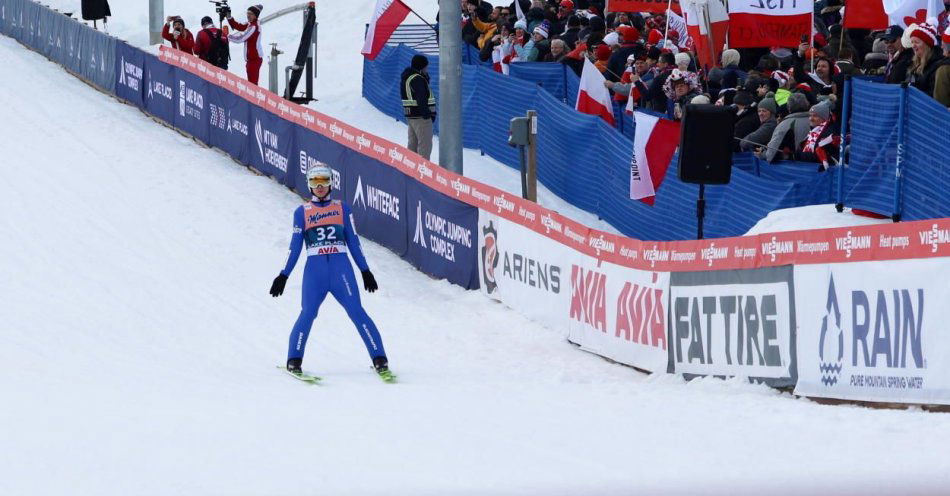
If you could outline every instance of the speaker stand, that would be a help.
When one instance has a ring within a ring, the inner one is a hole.
[[[697,206],[696,214],[697,218],[697,239],[703,239],[703,228],[705,212],[705,201],[704,197],[705,185],[704,183],[700,183],[699,188],[699,195],[696,206]]]

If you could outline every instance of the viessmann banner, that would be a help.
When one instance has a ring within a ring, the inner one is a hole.
[[[796,296],[800,316],[798,335],[799,378],[795,393],[802,395],[855,400],[936,404],[950,404],[950,306],[950,286],[944,276],[948,268],[947,259],[933,259],[810,266],[795,267]]]

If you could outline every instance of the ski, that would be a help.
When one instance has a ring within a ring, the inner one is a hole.
[[[394,374],[387,368],[376,372],[383,381],[388,384],[395,384],[398,377]]]
[[[322,377],[310,374],[305,372],[299,373],[290,372],[285,366],[278,365],[277,368],[281,369],[287,374],[296,379],[309,384],[314,385],[318,385],[322,381]]]

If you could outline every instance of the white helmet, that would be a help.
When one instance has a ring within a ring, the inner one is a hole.
[[[318,186],[326,186],[331,189],[332,185],[332,180],[333,174],[331,169],[324,163],[319,162],[307,171],[307,179],[309,188],[312,189]]]

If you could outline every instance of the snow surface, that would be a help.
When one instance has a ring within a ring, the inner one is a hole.
[[[688,383],[669,375],[647,376],[566,345],[563,331],[546,329],[483,297],[419,273],[383,247],[363,243],[382,289],[363,301],[379,325],[401,384],[384,385],[372,373],[362,344],[338,304],[327,300],[315,326],[304,365],[327,378],[324,386],[312,387],[293,381],[274,367],[284,360],[288,332],[297,314],[301,270],[292,274],[285,297],[273,299],[266,292],[285,257],[292,212],[299,200],[293,193],[94,90],[8,38],[0,37],[0,66],[18,68],[0,77],[0,133],[6,141],[0,173],[0,289],[0,495],[526,494],[938,494],[950,487],[950,415],[821,405],[738,380],[701,379]]]

